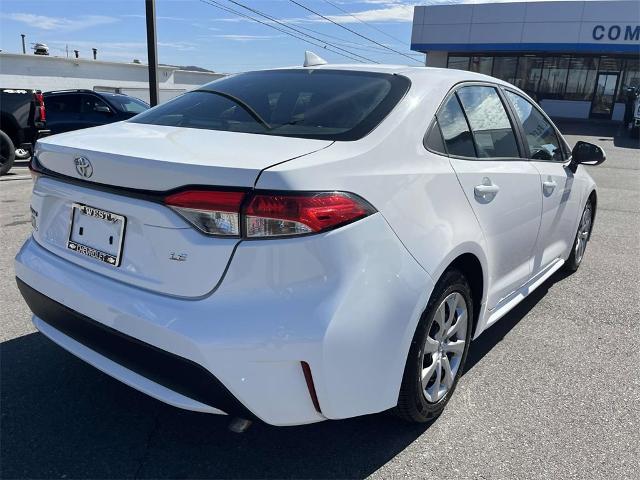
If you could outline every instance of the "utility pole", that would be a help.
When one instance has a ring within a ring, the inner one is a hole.
[[[149,86],[150,104],[152,107],[158,104],[158,80],[157,71],[158,67],[157,60],[157,49],[156,26],[155,0],[145,0],[146,12],[147,41],[148,57],[148,70]]]
[[[26,36],[25,34],[21,34],[22,42],[22,46],[23,54],[26,54],[25,35]]]

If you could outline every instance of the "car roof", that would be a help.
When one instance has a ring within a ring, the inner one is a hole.
[[[508,86],[514,88],[514,86],[500,79],[483,74],[462,70],[443,68],[420,66],[397,65],[391,64],[323,64],[319,65],[306,67],[298,66],[286,67],[275,69],[266,69],[263,71],[274,70],[338,70],[382,73],[403,75],[418,83],[433,81],[440,83],[450,83],[452,86],[458,83],[467,81],[488,82]]]

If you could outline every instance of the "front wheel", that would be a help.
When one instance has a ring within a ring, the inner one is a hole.
[[[565,264],[567,272],[574,273],[579,267],[584,256],[587,244],[590,238],[593,218],[593,207],[592,200],[589,199],[583,211],[570,256]]]
[[[434,419],[442,412],[453,393],[464,368],[472,332],[473,306],[469,284],[459,271],[453,270],[445,273],[437,284],[415,333],[409,352],[397,405],[395,409],[396,415],[408,421],[423,423]]]

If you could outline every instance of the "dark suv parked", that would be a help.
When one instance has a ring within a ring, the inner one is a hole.
[[[97,92],[90,90],[65,90],[48,92],[44,94],[45,102],[47,109],[47,126],[53,134],[106,124],[127,119],[148,109],[149,105],[141,100],[124,94],[104,92]]]

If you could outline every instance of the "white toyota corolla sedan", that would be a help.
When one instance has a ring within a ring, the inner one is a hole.
[[[33,233],[16,257],[17,281],[39,331],[66,350],[135,389],[180,408],[288,426],[392,410],[405,419],[424,423],[442,412],[463,372],[470,343],[560,268],[575,271],[581,263],[596,212],[597,198],[594,182],[580,163],[599,164],[605,157],[600,147],[580,141],[572,150],[546,114],[521,90],[494,78],[464,71],[396,66],[317,65],[306,67],[250,72],[220,79],[123,122],[48,137],[38,142],[31,166],[35,180],[31,203]]]

